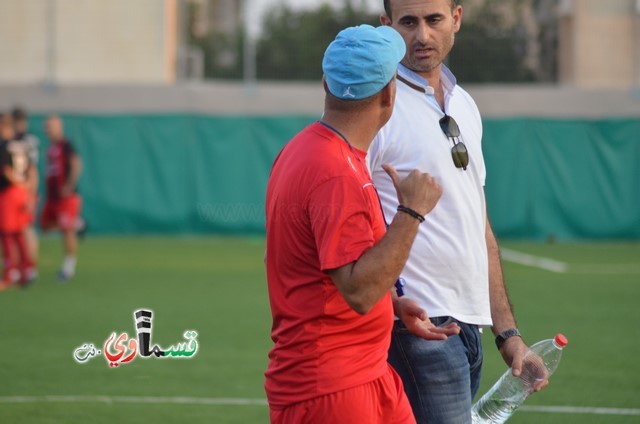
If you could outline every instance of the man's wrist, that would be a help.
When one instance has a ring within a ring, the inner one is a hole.
[[[517,328],[510,328],[508,329],[503,331],[496,336],[495,341],[498,350],[500,350],[506,341],[508,339],[512,337],[522,337],[521,334]]]
[[[415,210],[401,204],[397,208],[397,212],[402,212],[412,217],[417,220],[421,223],[425,221],[425,217],[421,214],[416,211]]]

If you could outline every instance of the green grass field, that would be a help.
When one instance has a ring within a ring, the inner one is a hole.
[[[61,257],[59,241],[53,237],[42,240],[40,279],[26,290],[14,289],[0,293],[0,423],[205,423],[268,423],[268,409],[264,403],[263,378],[269,344],[270,317],[262,258],[264,241],[259,238],[113,238],[90,238],[82,243],[78,274],[69,284],[58,284],[54,279]],[[569,340],[562,362],[548,389],[527,400],[526,407],[555,406],[623,409],[636,415],[607,415],[577,412],[553,413],[525,410],[517,412],[511,423],[640,423],[640,363],[635,361],[640,347],[638,325],[640,321],[640,243],[559,244],[502,243],[504,248],[565,262],[570,268],[563,274],[505,261],[505,273],[521,330],[529,342],[551,337],[557,332],[564,332]],[[189,359],[137,359],[111,369],[102,355],[80,365],[73,360],[74,349],[85,343],[93,343],[99,350],[112,332],[126,332],[135,338],[133,312],[143,307],[154,310],[153,341],[164,346],[180,342],[185,329],[197,330],[199,345],[197,355]],[[480,393],[484,393],[505,369],[488,331],[485,335],[485,368]]]

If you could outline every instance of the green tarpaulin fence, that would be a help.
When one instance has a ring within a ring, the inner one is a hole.
[[[80,185],[84,200],[84,215],[90,220],[92,232],[106,234],[139,233],[187,233],[258,234],[264,232],[264,194],[271,164],[282,147],[294,134],[318,117],[307,116],[275,116],[123,115],[113,116],[63,115],[67,134],[81,155],[85,166]],[[640,119],[594,120],[553,120],[537,119],[485,119],[484,150],[488,172],[486,188],[490,215],[495,232],[501,237],[539,239],[550,237],[561,239],[640,238]],[[41,139],[43,153],[47,143],[42,132],[43,116],[35,116],[31,122],[32,129]],[[44,153],[39,168],[43,169]]]

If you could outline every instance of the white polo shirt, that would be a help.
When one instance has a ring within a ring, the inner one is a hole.
[[[460,140],[465,144],[469,153],[469,164],[466,171],[455,167],[451,154],[453,143],[442,131],[438,122],[445,114],[436,101],[433,89],[424,78],[401,65],[397,73],[415,87],[398,80],[395,108],[390,121],[380,131],[370,147],[367,160],[374,183],[378,190],[387,222],[391,222],[396,212],[398,204],[397,194],[390,178],[381,166],[384,162],[394,166],[403,178],[415,168],[428,173],[443,187],[443,194],[435,207],[421,224],[408,261],[401,275],[405,282],[405,294],[418,301],[430,317],[451,316],[465,323],[487,326],[492,324],[490,311],[488,277],[488,258],[485,238],[486,214],[484,187],[486,172],[481,146],[482,124],[477,106],[468,93],[458,86],[452,73],[443,64],[441,82],[445,91],[445,113],[454,118],[460,129]]]

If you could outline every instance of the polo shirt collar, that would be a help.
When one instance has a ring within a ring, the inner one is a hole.
[[[409,82],[417,87],[411,87],[427,93],[433,93],[433,88],[429,86],[429,84],[427,80],[421,76],[400,63],[398,67],[398,74]],[[441,81],[444,87],[445,91],[451,93],[457,84],[457,80],[456,78],[446,65],[442,64],[441,73]]]

